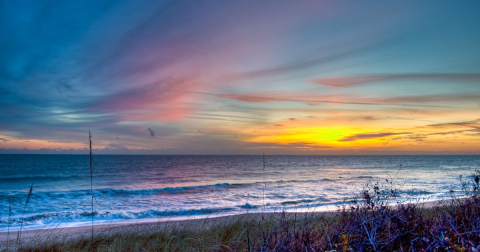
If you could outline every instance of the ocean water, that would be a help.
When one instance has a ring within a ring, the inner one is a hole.
[[[450,190],[460,191],[459,175],[466,178],[479,168],[480,156],[265,156],[265,170],[262,156],[184,156],[94,155],[93,189],[95,214],[94,223],[140,222],[146,220],[197,216],[201,217],[236,214],[260,211],[291,211],[336,209],[339,204],[347,202],[359,194],[367,183],[393,181],[399,200],[411,199],[433,200],[448,196]],[[0,155],[0,231],[17,230],[22,224],[25,229],[91,225],[91,205],[89,159],[88,155]],[[34,188],[29,203],[25,204],[31,184]]]

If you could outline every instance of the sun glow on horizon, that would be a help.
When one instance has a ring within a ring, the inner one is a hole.
[[[83,150],[87,145],[86,132],[91,128],[96,148],[121,152],[181,154],[256,154],[264,150],[284,154],[297,152],[319,154],[330,152],[346,153],[350,150],[383,151],[423,151],[468,152],[480,154],[480,71],[480,43],[478,2],[446,2],[433,8],[431,4],[417,1],[365,3],[353,1],[348,4],[332,1],[290,1],[279,3],[275,1],[229,1],[219,4],[209,1],[173,1],[166,5],[153,1],[147,3],[129,0],[108,2],[84,1],[63,4],[13,1],[2,9],[2,24],[9,35],[0,38],[0,153],[20,152],[24,150],[61,149]]]

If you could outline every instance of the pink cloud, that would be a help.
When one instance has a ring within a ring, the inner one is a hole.
[[[116,113],[124,120],[148,120],[181,118],[199,109],[188,105],[201,98],[194,92],[216,89],[231,81],[243,80],[245,76],[241,78],[235,77],[239,71],[239,65],[252,63],[258,60],[268,62],[275,53],[275,43],[280,43],[278,38],[312,16],[321,12],[328,14],[326,9],[313,7],[324,7],[326,3],[312,3],[312,5],[293,5],[286,3],[269,4],[258,2],[256,8],[247,5],[225,2],[221,9],[213,8],[208,3],[186,6],[182,9],[171,10],[184,12],[177,19],[175,15],[169,16],[157,15],[155,10],[125,34],[116,34],[120,39],[105,52],[97,53],[103,57],[92,63],[89,62],[86,77],[89,83],[101,83],[107,94],[88,105],[86,111],[91,112]],[[262,75],[250,74],[247,79],[261,77]],[[268,20],[262,17],[266,9],[269,13]],[[280,72],[289,71],[288,66]],[[163,26],[171,21],[170,27]],[[255,60],[249,55],[257,55]],[[173,19],[165,22],[164,18]],[[271,73],[278,74],[278,70]],[[173,25],[180,27],[174,29]]]
[[[464,82],[480,82],[480,74],[473,73],[475,74],[396,74],[388,75],[366,76],[343,77],[323,78],[310,80],[311,83],[341,88],[349,88],[365,84],[385,81],[406,80],[432,80],[441,81]]]
[[[430,103],[435,102],[439,103],[448,102],[455,102],[472,101],[476,101],[480,100],[480,94],[459,94],[445,95],[439,94],[441,95],[421,95],[405,96],[386,98],[380,98],[374,99],[378,102],[385,103]]]
[[[341,140],[338,141],[345,141],[343,142],[349,141],[353,141],[365,139],[372,139],[377,138],[390,136],[401,135],[411,134],[411,132],[384,132],[382,133],[364,133],[352,135],[341,139]]]
[[[397,106],[432,107],[447,107],[449,106],[423,104],[430,102],[455,101],[463,101],[466,99],[480,99],[480,95],[436,95],[414,96],[401,97],[383,98],[366,97],[358,95],[341,94],[327,95],[317,95],[305,92],[275,91],[270,92],[247,93],[241,94],[216,94],[202,93],[209,95],[214,95],[218,97],[247,102],[253,102],[257,103],[268,102],[277,102],[281,101],[292,102],[299,102],[307,104],[327,103],[334,104],[366,105]],[[414,102],[420,104],[410,104]]]
[[[323,85],[340,88],[351,88],[351,87],[367,83],[378,81],[385,79],[384,77],[376,76],[366,76],[364,77],[343,77],[329,78],[315,79],[310,81],[311,83]]]

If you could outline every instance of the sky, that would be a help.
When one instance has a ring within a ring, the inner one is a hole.
[[[88,0],[82,1],[28,0],[18,1],[0,0],[0,153],[58,153],[87,154],[89,129],[92,134],[94,154],[316,154],[320,155],[365,154],[480,154],[480,20],[478,0],[452,1],[372,1],[230,1]]]

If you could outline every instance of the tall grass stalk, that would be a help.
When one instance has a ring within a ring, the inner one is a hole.
[[[90,172],[91,192],[91,213],[92,217],[91,224],[91,238],[92,244],[93,246],[94,228],[94,204],[93,185],[93,171],[92,152],[92,135],[89,129],[89,162]]]
[[[7,222],[7,251],[9,251],[9,227],[11,215],[11,204],[9,203],[8,221]]]
[[[261,252],[263,252],[266,248],[266,244],[268,233],[268,231],[263,228],[265,225],[265,219],[264,214],[266,210],[265,199],[265,190],[266,186],[265,171],[265,158],[264,151],[262,156],[263,158],[263,181],[264,185],[263,190],[263,209],[261,218],[262,220],[262,225],[261,223],[262,229],[261,227],[262,231],[261,233],[262,241]]]
[[[24,216],[26,211],[26,207],[28,203],[31,196],[32,196],[33,186],[33,182],[32,184],[29,191],[24,207],[22,219],[20,228],[18,234],[17,238],[18,242],[18,247],[17,249],[19,250],[21,246],[21,234],[23,226],[24,220],[25,220]]]
[[[265,156],[263,152],[263,180],[264,184],[263,193],[263,203],[264,213],[266,209],[265,204],[265,190],[266,186],[265,173]]]

